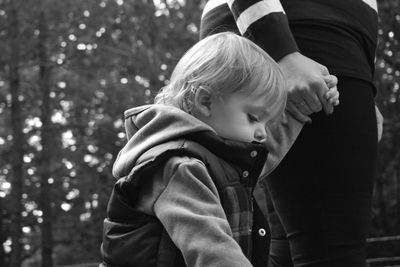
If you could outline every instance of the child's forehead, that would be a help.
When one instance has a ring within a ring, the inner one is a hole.
[[[248,111],[255,112],[259,113],[268,111],[268,99],[260,97],[255,96],[251,94],[236,94],[236,98],[239,102],[241,106],[245,107]]]
[[[260,116],[264,116],[268,117],[273,116],[273,117],[280,113],[285,106],[286,102],[284,97],[277,97],[267,93],[261,94],[256,94],[252,93],[246,96],[243,96],[245,105],[249,110],[260,115]]]
[[[271,91],[267,92],[266,90],[260,91],[262,90],[254,90],[254,91],[247,93],[246,93],[243,95],[244,99],[243,101],[247,102],[252,106],[255,108],[262,109],[273,101]],[[274,100],[277,101],[277,99]]]
[[[250,112],[256,113],[259,115],[265,115],[269,113],[270,111],[268,107],[268,103],[267,103],[260,101],[248,101],[245,105]]]

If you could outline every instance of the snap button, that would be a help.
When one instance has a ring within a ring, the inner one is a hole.
[[[244,171],[242,174],[243,177],[246,178],[249,176],[249,172],[248,171]]]
[[[256,153],[258,152],[254,150],[252,151],[251,151],[250,155],[252,158],[256,157],[258,153]]]
[[[260,228],[258,231],[258,234],[263,237],[264,236],[266,235],[266,230],[264,228]]]

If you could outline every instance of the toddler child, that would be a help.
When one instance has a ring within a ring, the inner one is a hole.
[[[219,33],[206,38],[194,45],[179,61],[167,86],[162,89],[155,98],[155,104],[133,108],[125,112],[125,124],[128,141],[119,154],[113,167],[113,174],[118,180],[113,189],[109,202],[105,221],[102,246],[103,266],[248,266],[257,265],[261,258],[260,253],[268,255],[267,221],[259,210],[257,202],[264,200],[265,190],[258,190],[258,195],[253,193],[267,156],[267,151],[263,143],[266,139],[266,125],[280,117],[284,111],[286,102],[285,83],[278,65],[261,49],[249,40],[232,33]],[[335,99],[337,91],[328,93],[326,98]]]

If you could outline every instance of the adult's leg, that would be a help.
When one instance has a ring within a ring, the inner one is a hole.
[[[305,126],[292,148],[282,162],[268,179],[268,185],[275,208],[283,225],[290,244],[291,255],[295,266],[325,266],[356,267],[365,265],[365,240],[369,224],[372,192],[375,167],[377,144],[376,121],[373,97],[373,86],[366,81],[344,77],[339,77],[340,104],[331,116],[327,116],[322,112],[312,115],[312,124]],[[271,247],[272,259],[274,251],[282,251],[272,240]]]
[[[270,247],[269,256],[268,267],[289,267],[293,266],[288,239],[286,237],[286,233],[280,220],[270,197],[267,198],[267,203],[268,221],[270,229]]]

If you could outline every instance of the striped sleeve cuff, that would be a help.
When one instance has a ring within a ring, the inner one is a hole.
[[[235,0],[237,1],[228,0],[228,4],[235,18],[238,27],[241,34],[243,35],[250,26],[255,22],[263,17],[268,15],[272,13],[284,13],[283,8],[279,0],[259,0],[243,1]]]
[[[243,35],[254,41],[258,45],[262,48],[276,61],[278,61],[285,56],[289,54],[294,52],[299,51],[298,47],[292,34],[290,30],[286,16],[282,13],[273,13],[268,16],[265,16],[251,24]]]
[[[296,43],[289,28],[288,22],[282,6],[279,0],[248,0],[244,1],[238,0],[227,0],[227,3],[235,19],[238,28],[241,34],[251,39],[264,49],[266,51],[277,61],[286,55],[293,52],[298,51]]]

